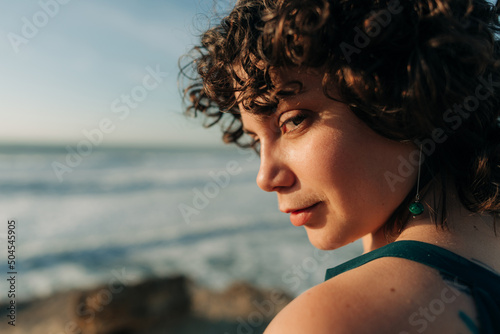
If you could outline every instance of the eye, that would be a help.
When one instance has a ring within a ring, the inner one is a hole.
[[[281,123],[280,127],[282,134],[288,133],[297,130],[302,125],[303,121],[307,119],[308,116],[303,112],[300,112],[300,113],[287,119]]]

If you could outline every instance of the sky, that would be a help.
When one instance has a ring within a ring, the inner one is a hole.
[[[89,137],[101,145],[142,146],[222,145],[218,127],[209,131],[201,127],[200,122],[182,116],[182,105],[178,85],[178,58],[189,51],[215,14],[221,14],[230,7],[234,0],[31,0],[16,1],[0,0],[0,145],[23,143],[28,144],[75,144]]]
[[[182,113],[182,104],[178,86],[178,59],[190,50],[215,13],[223,13],[229,6],[231,0],[142,0],[64,0],[14,1],[0,0],[0,56],[0,145],[23,144],[46,144],[69,145],[90,138],[101,145],[137,146],[222,145],[219,128],[209,131],[202,128],[199,121],[187,118]]]

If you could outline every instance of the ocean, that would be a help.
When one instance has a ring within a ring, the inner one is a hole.
[[[253,152],[234,148],[102,148],[91,152],[62,147],[0,147],[0,244],[1,271],[4,276],[13,269],[7,267],[8,221],[15,221],[15,254],[16,289],[18,301],[47,296],[59,291],[94,287],[119,277],[129,285],[146,279],[183,273],[201,285],[220,290],[237,280],[243,280],[264,288],[280,288],[295,296],[322,281],[327,269],[362,253],[361,243],[357,242],[335,251],[319,251],[310,244],[303,228],[294,227],[285,214],[279,212],[276,195],[264,192],[254,183],[260,161]],[[1,291],[7,291],[7,282],[2,278]],[[0,303],[8,297],[1,293]]]

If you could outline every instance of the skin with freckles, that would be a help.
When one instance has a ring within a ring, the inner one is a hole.
[[[240,106],[241,116],[245,131],[259,142],[261,163],[257,179],[258,187],[269,192],[276,192],[279,202],[279,209],[295,218],[294,222],[304,226],[311,243],[319,249],[335,249],[367,235],[376,235],[392,213],[400,204],[415,183],[416,175],[407,178],[392,189],[383,174],[389,171],[397,175],[400,162],[397,156],[408,157],[415,149],[415,145],[393,141],[378,135],[354,115],[345,104],[332,100],[323,94],[320,75],[303,71],[299,71],[278,77],[277,81],[284,83],[300,80],[302,88],[297,94],[282,97],[276,111],[270,117],[252,113]],[[296,211],[306,209],[306,213]]]

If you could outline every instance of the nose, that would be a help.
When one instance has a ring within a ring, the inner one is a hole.
[[[261,143],[260,152],[260,157],[261,161],[259,170],[256,181],[258,186],[263,190],[267,192],[277,191],[292,186],[295,178],[293,172],[287,164],[282,153],[277,148],[267,147]]]

